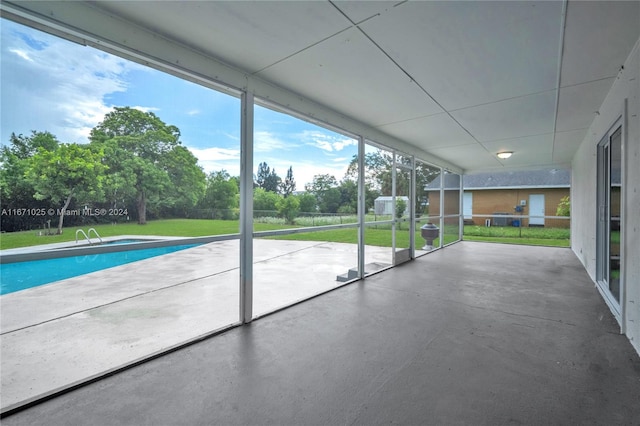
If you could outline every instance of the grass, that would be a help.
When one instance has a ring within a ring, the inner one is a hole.
[[[560,247],[570,247],[570,229],[566,228],[539,228],[535,227],[531,228],[525,227],[520,228],[516,227],[482,227],[474,225],[466,225],[464,228],[464,240],[471,241],[477,241],[496,242],[512,244],[519,244],[549,246]]]
[[[102,237],[126,235],[152,235],[192,237],[212,235],[235,234],[239,232],[239,222],[230,220],[190,219],[167,219],[147,222],[147,225],[141,226],[134,223],[93,225]],[[464,227],[464,240],[565,247],[569,247],[569,229],[548,228],[481,227],[472,225]],[[64,228],[62,235],[39,236],[36,230],[0,234],[0,250],[44,244],[74,241],[77,228],[85,230],[90,226]],[[314,232],[273,237],[275,239],[342,242],[357,244],[357,230],[353,228]],[[370,245],[391,247],[390,225],[376,227],[367,227],[365,231],[365,244]],[[292,228],[292,226],[276,221],[255,221],[254,231],[263,231]],[[400,247],[409,247],[409,234],[404,227],[396,233],[396,244]],[[457,237],[457,226],[445,227],[444,238],[446,244],[455,241]],[[424,241],[418,229],[415,238],[417,247],[421,247]],[[436,239],[434,246],[440,244]],[[305,222],[303,226],[311,225]]]
[[[35,230],[0,234],[0,250],[35,245],[75,241],[75,234],[77,229],[82,229],[86,232],[89,227],[95,228],[101,237],[105,237],[125,235],[151,235],[192,237],[214,235],[234,234],[239,232],[239,221],[198,219],[169,219],[163,220],[150,221],[145,225],[139,225],[135,223],[116,224],[116,225],[109,224],[86,226],[64,228],[62,235],[47,235],[39,236]],[[254,230],[261,231],[290,228],[290,227],[276,224],[254,223]]]

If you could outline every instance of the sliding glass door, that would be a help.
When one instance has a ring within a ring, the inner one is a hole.
[[[622,223],[621,219],[622,205],[621,193],[622,185],[622,126],[620,122],[615,124],[598,146],[598,218],[597,241],[597,282],[607,301],[618,315],[620,314],[621,292],[622,288],[621,283],[621,247]]]

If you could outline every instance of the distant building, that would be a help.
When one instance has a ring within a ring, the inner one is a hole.
[[[389,196],[378,196],[374,201],[374,213],[377,215],[394,215],[393,202],[392,203],[393,197]],[[396,199],[405,201],[407,207],[405,209],[404,214],[407,214],[410,205],[408,196],[397,196]]]
[[[493,172],[463,175],[463,214],[465,224],[504,226],[513,224],[513,220],[520,220],[521,226],[570,227],[569,221],[562,219],[547,219],[543,216],[556,216],[556,209],[562,198],[570,195],[571,170],[550,169],[518,172]],[[438,177],[425,188],[429,195],[429,216],[438,216],[440,204],[439,197],[440,178]],[[456,207],[459,193],[456,189],[445,190],[445,214],[457,214]],[[500,217],[506,215],[519,215],[533,217],[520,219]],[[447,178],[451,176],[454,180],[457,176],[453,175],[445,175],[445,188],[455,188],[455,185],[448,185]]]

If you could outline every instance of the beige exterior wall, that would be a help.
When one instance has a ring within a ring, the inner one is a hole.
[[[526,205],[521,213],[525,216],[529,214],[529,196],[532,194],[543,194],[545,198],[545,216],[556,216],[557,207],[562,197],[570,195],[570,188],[538,189],[532,188],[530,189],[520,189],[482,190],[464,191],[473,193],[473,198],[472,211],[473,215],[492,215],[497,212],[512,214],[517,214],[515,211],[515,206],[520,205],[520,200],[526,200]],[[545,219],[545,227],[562,227],[566,228],[570,227],[570,220],[558,219]],[[473,222],[477,225],[485,225],[485,218],[473,217]],[[522,226],[529,226],[528,219],[522,219]]]
[[[445,202],[444,211],[446,215],[451,215],[462,214],[462,207],[460,204],[460,192],[457,190],[445,190]],[[440,199],[439,190],[434,191],[428,191],[429,197],[429,216],[440,216]]]
[[[492,215],[497,212],[515,214],[515,206],[520,204],[520,200],[526,200],[526,205],[521,215],[529,215],[529,195],[534,194],[544,194],[545,198],[545,216],[556,216],[557,207],[562,197],[570,195],[570,188],[561,188],[539,189],[532,188],[530,189],[506,189],[484,190],[470,190],[465,192],[473,192],[472,215]],[[429,216],[438,216],[440,211],[439,206],[440,206],[439,193],[436,191],[429,193]],[[545,219],[545,227],[559,227],[570,228],[570,220],[566,219]],[[447,191],[445,194],[445,214],[451,214],[446,207],[448,201],[452,203],[459,196],[457,191]],[[485,218],[479,217],[473,217],[473,224],[484,226],[485,222]],[[528,226],[528,219],[522,219],[522,226]],[[469,224],[469,219],[464,221]]]

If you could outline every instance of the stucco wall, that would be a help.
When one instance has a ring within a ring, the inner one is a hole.
[[[572,206],[572,248],[585,267],[592,279],[596,279],[596,213],[597,145],[602,138],[622,112],[625,99],[627,100],[626,129],[623,150],[623,242],[623,255],[622,272],[626,287],[622,302],[623,308],[622,328],[635,348],[640,354],[640,260],[640,190],[640,70],[639,49],[639,39],[618,76],[589,129],[572,162],[572,188],[571,192]]]

